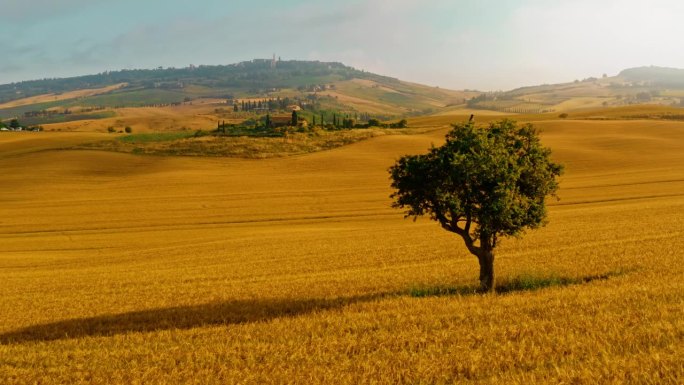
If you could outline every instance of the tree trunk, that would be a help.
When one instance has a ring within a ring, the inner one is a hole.
[[[482,292],[489,293],[494,293],[495,289],[494,255],[493,249],[488,249],[482,251],[478,258],[480,266],[480,285]]]

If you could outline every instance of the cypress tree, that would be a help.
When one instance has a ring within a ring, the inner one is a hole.
[[[296,110],[293,110],[292,113],[292,117],[291,124],[294,128],[295,127],[298,125],[298,115]]]

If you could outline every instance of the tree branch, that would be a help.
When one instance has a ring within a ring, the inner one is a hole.
[[[434,213],[436,218],[442,227],[443,228],[448,231],[452,232],[456,232],[454,228],[451,225],[451,224],[444,215],[440,212],[436,210],[433,210]]]

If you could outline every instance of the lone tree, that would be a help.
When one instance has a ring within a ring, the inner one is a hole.
[[[396,190],[391,196],[395,201],[392,206],[406,210],[406,218],[428,215],[445,229],[462,237],[468,250],[478,258],[480,269],[480,284],[482,292],[493,292],[495,288],[494,251],[500,238],[507,236],[518,236],[526,229],[533,229],[544,225],[546,216],[545,198],[549,195],[554,195],[558,187],[557,177],[562,174],[562,166],[552,162],[549,158],[551,151],[541,145],[538,132],[531,124],[519,126],[513,121],[505,120],[491,124],[487,127],[476,127],[471,118],[468,123],[456,125],[446,136],[446,143],[440,147],[433,147],[427,154],[403,156],[390,170],[392,186]]]

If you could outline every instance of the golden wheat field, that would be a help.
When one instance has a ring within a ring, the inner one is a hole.
[[[684,123],[652,120],[608,121],[540,120],[544,143],[553,149],[554,159],[566,165],[558,200],[551,201],[549,226],[503,243],[497,253],[496,267],[499,285],[523,276],[542,278],[556,277],[580,283],[482,296],[468,293],[477,283],[477,259],[466,252],[461,240],[427,219],[405,220],[401,212],[391,208],[388,168],[402,154],[419,153],[442,141],[446,127],[415,135],[387,135],[319,153],[262,160],[139,156],[101,151],[51,150],[79,139],[93,140],[95,133],[11,133],[0,135],[0,384],[680,384],[684,379]]]
[[[186,130],[209,129],[215,128],[218,121],[222,120],[232,122],[235,118],[222,118],[214,112],[218,108],[227,108],[225,101],[221,103],[217,100],[210,99],[196,101],[192,104],[184,104],[179,106],[118,108],[111,110],[117,115],[110,118],[72,121],[57,123],[45,124],[43,128],[47,131],[106,132],[109,126],[121,131],[126,126],[130,127],[136,132],[150,132]]]

